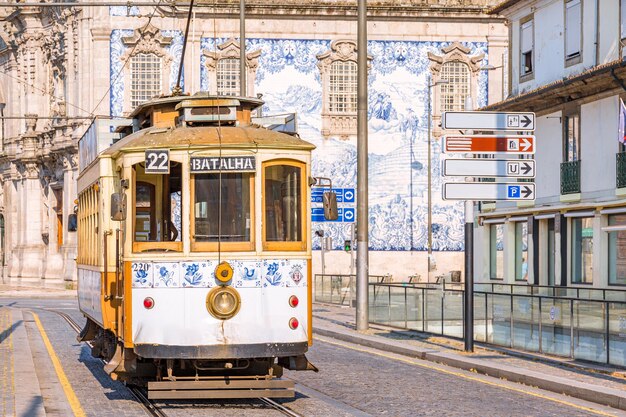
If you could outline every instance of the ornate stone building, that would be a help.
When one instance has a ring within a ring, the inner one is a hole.
[[[121,7],[96,6],[78,1],[75,6],[0,7],[0,114],[2,118],[0,152],[0,225],[4,280],[60,285],[75,280],[76,234],[73,218],[78,170],[77,143],[95,117],[107,119],[126,116],[134,106],[154,96],[169,93],[177,80],[187,10],[169,1],[155,2],[155,6]],[[368,50],[370,81],[371,217],[372,273],[390,272],[400,274],[423,272],[425,242],[424,201],[427,107],[426,102],[432,99],[433,116],[436,120],[442,110],[458,108],[461,95],[470,96],[478,106],[501,100],[503,71],[481,71],[483,65],[501,67],[507,44],[507,30],[501,18],[485,13],[497,1],[382,0],[369,5]],[[319,146],[313,168],[318,175],[334,176],[339,187],[356,187],[355,135],[356,131],[356,6],[354,1],[248,0],[247,5],[246,67],[248,95],[262,94],[266,102],[264,113],[297,112],[301,136]],[[235,94],[239,89],[239,0],[212,2],[200,1],[194,10],[184,64],[183,90],[192,93],[202,90],[220,94]],[[462,240],[458,235],[462,212],[436,198],[434,210],[436,248],[450,269],[460,269]],[[348,221],[334,224],[314,224],[335,238],[336,246],[350,232]],[[349,259],[336,250],[329,255],[340,272],[349,270]],[[450,79],[445,90],[433,89],[433,97],[426,97],[427,86],[442,77]],[[432,170],[438,178],[438,163],[432,162]]]

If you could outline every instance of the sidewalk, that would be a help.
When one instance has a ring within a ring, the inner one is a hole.
[[[565,358],[558,358],[494,347],[475,345],[475,353],[463,352],[463,341],[443,337],[431,336],[413,331],[389,328],[372,324],[367,332],[362,333],[355,331],[355,309],[332,305],[315,303],[313,307],[313,321],[315,334],[394,353],[440,363],[465,370],[472,370],[479,373],[531,386],[619,409],[626,410],[626,370],[593,365]]]
[[[77,298],[77,289],[65,289],[57,287],[42,287],[28,286],[16,284],[6,284],[0,283],[0,298],[7,297],[48,298]]]
[[[38,380],[25,326],[25,320],[20,309],[12,309],[8,307],[0,307],[0,387],[0,415],[7,415],[41,417],[46,415],[43,404],[43,399]]]

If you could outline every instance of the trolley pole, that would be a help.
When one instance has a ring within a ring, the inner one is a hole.
[[[246,97],[247,93],[246,84],[246,42],[245,38],[246,34],[245,29],[245,0],[240,0],[240,97]]]
[[[366,0],[358,0],[358,26],[357,43],[358,59],[357,63],[358,69],[357,133],[357,263],[356,268],[357,272],[356,293],[356,323],[357,331],[365,331],[369,328],[368,315],[368,280],[369,270],[368,247],[368,153],[367,88],[367,9]]]

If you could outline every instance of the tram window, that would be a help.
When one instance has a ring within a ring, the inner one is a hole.
[[[302,233],[302,167],[290,165],[270,165],[265,167],[264,176],[265,236],[266,242],[299,242],[303,240]]]
[[[170,167],[170,174],[146,174],[144,163],[135,164],[135,203],[134,242],[181,242],[182,218],[182,164],[172,161]]]
[[[248,173],[223,173],[219,174],[199,174],[194,176],[194,241],[199,242],[251,242],[251,181],[252,175]]]

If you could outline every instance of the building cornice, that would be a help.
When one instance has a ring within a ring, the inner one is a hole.
[[[579,74],[573,75],[515,96],[510,97],[500,102],[489,105],[481,109],[487,111],[527,111],[540,112],[557,107],[569,102],[578,101],[620,88],[626,91],[626,61],[617,60],[595,67]]]
[[[503,11],[525,0],[507,0],[501,2],[495,6],[487,10],[488,15],[489,14],[499,14]]]

